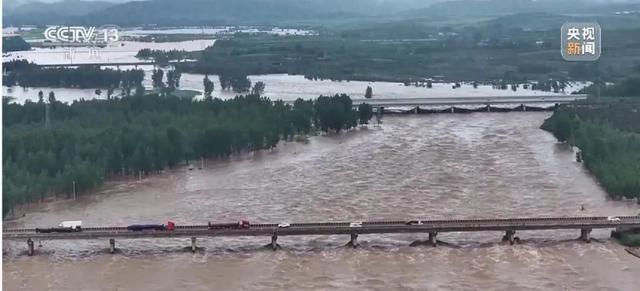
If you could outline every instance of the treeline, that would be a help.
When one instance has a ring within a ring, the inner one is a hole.
[[[37,201],[45,197],[60,194],[71,195],[74,186],[79,193],[97,187],[108,177],[145,175],[183,164],[192,159],[207,158],[225,158],[235,153],[273,148],[281,140],[289,140],[299,134],[308,134],[316,129],[336,132],[356,126],[358,116],[361,123],[366,123],[371,116],[371,106],[361,106],[362,113],[358,114],[351,106],[351,99],[345,95],[319,98],[317,102],[298,99],[292,106],[280,101],[273,102],[257,94],[253,94],[224,101],[219,99],[209,99],[194,101],[173,96],[146,95],[101,100],[77,101],[69,105],[53,100],[49,105],[50,120],[48,128],[45,123],[46,102],[9,103],[5,98],[3,105],[4,138],[3,163],[3,216],[16,206],[23,203]]]
[[[570,106],[563,106],[544,122],[542,128],[553,133],[559,141],[566,142],[581,149],[584,166],[596,177],[604,189],[613,197],[640,198],[640,98],[629,98],[623,99],[611,98],[604,100],[591,99],[587,104],[574,104]]]
[[[183,50],[179,50],[173,49],[168,51],[162,50],[155,50],[147,48],[139,50],[135,57],[147,60],[152,59],[157,62],[162,64],[166,64],[170,61],[177,60],[182,60],[191,58],[192,54]]]
[[[251,87],[251,82],[246,74],[237,73],[235,72],[224,72],[219,75],[219,80],[222,90],[231,90],[237,93],[247,92]]]
[[[462,84],[469,85],[476,89],[481,85],[490,85],[493,89],[500,90],[507,90],[509,89],[515,92],[520,88],[527,90],[534,90],[557,93],[565,91],[569,83],[566,79],[556,80],[544,80],[529,82],[530,81],[509,82],[505,80],[500,80],[485,82],[480,82],[476,81],[470,82],[456,82],[452,84],[452,89],[457,89],[462,87]],[[409,86],[420,87],[429,89],[433,87],[433,80],[429,79],[425,79],[417,81],[407,81],[403,82],[404,86]]]
[[[607,85],[601,83],[599,87],[598,84],[593,84],[583,89],[581,93],[592,95],[608,96],[631,97],[640,96],[640,75],[634,75],[627,78],[623,79],[616,83]],[[598,94],[598,90],[600,91]]]
[[[2,63],[7,73],[3,78],[3,86],[42,87],[83,88],[135,88],[141,86],[144,78],[144,72],[141,70],[124,70],[102,69],[97,66],[82,66],[75,68],[42,68],[35,64],[27,62],[26,60],[18,60]]]
[[[29,50],[32,48],[31,47],[22,37],[18,36],[13,36],[11,37],[3,37],[2,40],[2,53],[6,52],[21,51]]]
[[[222,90],[232,90],[233,92],[240,93],[247,92],[251,89],[252,84],[247,75],[236,73],[223,73],[218,76],[219,84]],[[205,97],[210,97],[215,87],[215,83],[206,75],[204,76],[203,82]],[[258,82],[254,85],[253,89],[258,89],[258,91],[252,90],[252,94],[262,94],[264,90],[264,83]]]
[[[481,32],[451,29],[439,31],[411,40],[402,41],[402,37],[382,38],[371,35],[340,37],[334,35],[285,37],[263,36],[247,36],[230,39],[218,40],[215,45],[204,50],[198,62],[181,65],[184,72],[207,74],[219,74],[237,69],[248,75],[273,74],[289,74],[302,75],[310,79],[410,82],[433,78],[441,79],[447,82],[460,82],[465,81],[492,82],[503,80],[509,83],[522,83],[534,80],[579,81],[594,80],[599,76],[606,76],[605,81],[625,76],[637,69],[636,54],[631,53],[638,44],[626,44],[624,39],[616,35],[616,41],[608,45],[608,49],[628,58],[607,59],[597,63],[577,63],[567,62],[557,53],[558,45],[552,36],[543,37],[547,32],[518,33],[512,38],[499,34],[492,36],[485,35]],[[508,44],[494,46],[490,40],[495,37],[503,38]],[[543,82],[536,82],[542,85],[541,90],[551,91],[558,90]],[[391,28],[396,35],[401,34],[397,29]],[[419,41],[428,37],[433,41]],[[512,41],[520,43],[511,46]],[[609,31],[616,34],[621,31]],[[532,60],[531,55],[538,56]]]

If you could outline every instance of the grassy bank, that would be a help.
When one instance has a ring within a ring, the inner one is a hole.
[[[622,228],[616,230],[612,232],[612,237],[616,239],[622,244],[627,246],[640,247],[640,229]]]
[[[577,147],[581,150],[585,167],[594,175],[611,197],[618,198],[640,199],[640,98],[624,98],[604,97],[599,99],[593,98],[582,104],[578,103],[560,107],[551,117],[544,122],[542,128],[553,133],[562,142],[566,142]]]

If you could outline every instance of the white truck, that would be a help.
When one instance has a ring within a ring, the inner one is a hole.
[[[70,229],[76,231],[81,231],[82,221],[62,221],[58,226],[61,228],[65,228]]]

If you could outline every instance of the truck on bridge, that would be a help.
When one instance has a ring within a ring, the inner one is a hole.
[[[81,231],[65,232],[39,232],[37,228],[3,229],[3,240],[27,240],[29,256],[34,254],[34,245],[33,240],[48,240],[109,239],[111,252],[115,252],[115,238],[131,239],[142,238],[171,238],[190,237],[192,244],[191,248],[195,253],[196,247],[196,237],[243,236],[271,236],[272,240],[270,245],[274,250],[278,248],[277,240],[278,236],[331,235],[350,235],[351,238],[347,245],[354,247],[358,246],[358,235],[367,234],[420,233],[427,233],[429,237],[427,243],[433,246],[437,245],[436,235],[440,232],[464,232],[499,231],[505,233],[501,240],[513,244],[518,242],[519,238],[515,236],[516,231],[535,230],[570,229],[580,229],[580,240],[587,242],[591,241],[590,232],[595,229],[640,228],[640,216],[606,216],[602,217],[568,217],[485,219],[419,220],[415,219],[392,221],[334,222],[288,223],[286,225],[270,223],[262,224],[251,224],[243,219],[238,223],[209,223],[202,225],[176,225],[171,229],[165,228],[159,229],[155,227],[142,229],[132,229],[128,227],[111,226],[107,227],[84,227]]]

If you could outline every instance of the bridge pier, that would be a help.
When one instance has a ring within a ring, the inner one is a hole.
[[[450,109],[450,113],[454,113],[455,111],[454,107],[452,106]]]
[[[429,243],[434,247],[438,246],[437,245],[437,241],[436,237],[438,233],[436,232],[429,232]]]
[[[590,234],[592,230],[593,229],[584,228],[586,229],[581,229],[580,240],[581,240],[587,243],[590,243],[591,239]]]
[[[358,235],[359,234],[353,233],[350,236],[350,240],[347,244],[346,246],[349,246],[355,248],[359,246],[358,241],[357,243]]]
[[[111,254],[115,253],[115,239],[111,238],[110,240],[109,238],[109,243],[110,247],[109,250]]]
[[[195,253],[196,251],[196,237],[191,237],[191,249],[192,253]]]
[[[271,249],[275,251],[276,250],[280,248],[280,247],[277,243],[278,236],[275,233],[271,238],[271,243],[270,245]]]
[[[28,256],[33,256],[34,254],[34,243],[32,239],[30,238],[27,239],[28,251]]]
[[[419,106],[416,106],[414,109],[414,114],[418,114],[419,112]]]
[[[519,105],[521,106],[522,111],[526,111],[526,106],[523,104]]]
[[[514,244],[516,239],[515,236],[515,230],[507,230],[504,235],[502,241],[510,241],[508,242],[512,245]]]
[[[491,107],[488,103],[486,106],[486,110],[487,112],[491,112]]]

